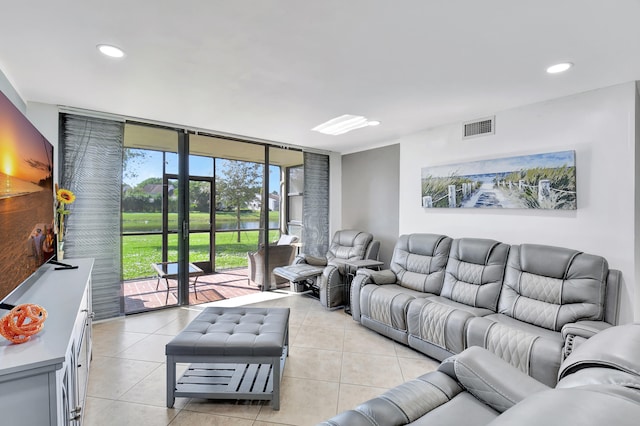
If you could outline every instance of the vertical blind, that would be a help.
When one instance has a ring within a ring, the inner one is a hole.
[[[121,193],[123,142],[124,123],[96,118],[61,113],[61,126],[59,162],[61,166],[60,175],[61,187],[74,191],[77,200],[70,206],[71,212],[68,217],[64,243],[64,259],[72,258],[89,257],[95,259],[92,277],[92,295],[93,309],[96,319],[101,319],[119,316],[121,312]]]
[[[304,157],[303,230],[304,252],[309,255],[322,257],[326,255],[329,247],[329,158],[327,155],[305,152]]]

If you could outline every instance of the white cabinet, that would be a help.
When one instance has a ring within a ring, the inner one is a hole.
[[[23,344],[15,345],[0,337],[0,423],[10,425],[58,426],[63,425],[77,426],[82,424],[89,368],[91,359],[91,325],[93,316],[91,306],[91,273],[93,265],[93,259],[68,259],[66,263],[77,265],[79,269],[65,270],[56,270],[50,265],[44,266],[44,273],[33,282],[23,284],[24,288],[17,288],[4,302],[12,304],[33,303],[43,306],[49,313],[42,331]],[[7,311],[0,311],[1,316]]]

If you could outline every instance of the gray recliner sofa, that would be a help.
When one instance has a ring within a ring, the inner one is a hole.
[[[432,294],[440,294],[452,239],[442,235],[420,234],[402,235],[395,246],[390,269],[382,271],[363,269],[358,271],[351,285],[351,308],[353,318],[364,325],[400,342],[408,345],[408,333],[406,319],[406,313],[409,303],[416,298]],[[376,285],[366,286],[371,283]]]
[[[510,246],[493,240],[469,238],[453,239],[443,235],[425,234],[412,234],[399,237],[389,271],[359,270],[351,286],[352,317],[363,325],[439,360],[461,352],[471,346],[482,346],[548,386],[555,384],[560,363],[577,344],[616,323],[620,272],[609,269],[605,258],[565,248],[528,244]]]
[[[340,230],[335,233],[325,257],[310,256],[304,253],[296,256],[293,263],[297,265],[306,264],[322,268],[322,272],[316,280],[309,280],[308,284],[311,290],[317,293],[321,304],[327,308],[334,309],[343,306],[345,302],[345,284],[347,271],[345,261],[352,260],[370,259],[377,260],[379,252],[380,242],[374,239],[372,234],[356,230]]]
[[[637,425],[640,417],[640,340],[640,324],[629,324],[610,328],[599,333],[576,348],[563,362],[559,371],[557,385],[552,388],[532,378],[482,347],[472,347],[445,360],[437,370],[404,383],[357,407],[339,414],[320,424],[328,426],[466,425],[492,425],[544,426],[567,425],[596,426],[605,425]]]
[[[524,244],[511,246],[497,312],[482,317],[470,319],[467,326],[467,346],[482,346],[497,354],[533,377],[549,385],[555,384],[565,345],[565,338],[562,333],[562,327],[579,328],[584,321],[591,326],[597,323],[600,329],[610,326],[607,320],[614,322],[613,313],[607,313],[605,302],[607,283],[618,279],[608,280],[609,270],[605,258],[565,248]]]
[[[453,240],[445,272],[444,282],[440,294],[414,300],[408,307],[407,318],[409,337],[409,346],[437,359],[442,359],[461,352],[466,346],[465,329],[470,318],[486,316],[495,312],[500,294],[509,247],[507,244],[487,239],[464,238]]]

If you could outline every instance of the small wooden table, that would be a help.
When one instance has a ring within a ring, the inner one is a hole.
[[[170,290],[169,279],[174,279],[175,281],[178,277],[178,262],[161,262],[159,263],[152,263],[153,268],[157,274],[157,281],[156,290],[158,290],[160,280],[165,279],[167,290],[165,304],[168,302],[169,288]],[[192,282],[196,299],[197,299],[196,285],[199,276],[203,275],[203,270],[191,263],[189,263],[189,268],[188,277],[195,277],[194,281]]]

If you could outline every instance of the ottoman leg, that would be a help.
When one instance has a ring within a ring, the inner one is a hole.
[[[281,375],[281,371],[280,364],[281,360],[278,356],[278,358],[272,358],[272,370],[273,378],[272,376],[273,384],[272,406],[273,410],[279,410],[280,406],[280,393]]]
[[[176,377],[176,363],[174,357],[168,355],[166,363],[166,375],[167,407],[171,409],[174,405],[175,399]]]

